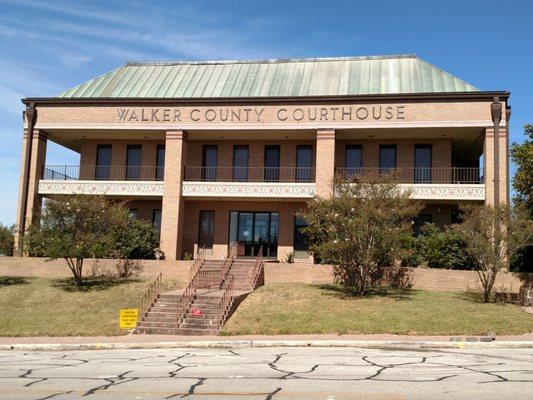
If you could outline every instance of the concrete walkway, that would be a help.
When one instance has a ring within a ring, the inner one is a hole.
[[[78,350],[162,348],[232,348],[255,347],[344,347],[377,348],[479,348],[485,347],[498,348],[533,348],[533,334],[497,337],[493,340],[487,337],[445,336],[370,335],[291,335],[269,336],[190,336],[129,334],[124,336],[76,337],[0,337],[0,350]]]

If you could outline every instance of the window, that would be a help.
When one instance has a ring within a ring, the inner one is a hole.
[[[293,244],[294,254],[295,258],[307,258],[309,255],[308,251],[309,249],[308,238],[306,234],[301,231],[308,225],[304,219],[299,216],[295,216],[294,221],[294,235]]]
[[[379,167],[381,172],[386,172],[389,170],[396,168],[396,145],[380,145],[379,151]]]
[[[202,180],[207,181],[215,181],[217,176],[217,161],[218,147],[215,145],[207,145],[203,147],[202,168]]]
[[[138,219],[138,209],[132,208],[130,209],[129,210],[130,219],[132,220],[134,220]]]
[[[214,222],[215,212],[210,210],[211,211],[204,211],[200,211],[199,224],[198,246],[200,250],[205,247],[206,250],[212,250],[213,246],[214,238]]]
[[[414,236],[418,236],[422,233],[422,229],[426,223],[432,223],[432,215],[430,214],[420,214],[414,219],[413,230],[413,234]]]
[[[431,172],[432,162],[432,145],[415,145],[414,164],[414,182],[431,182],[432,178]]]
[[[157,181],[161,181],[164,179],[164,175],[165,153],[165,146],[163,145],[159,145],[157,146],[156,155],[156,172],[155,177]]]
[[[161,209],[155,209],[153,210],[152,219],[152,224],[157,235],[157,240],[159,241],[160,240],[161,228],[161,218],[162,214],[161,213]]]
[[[306,145],[304,146],[297,146],[296,161],[296,181],[311,182],[313,179],[312,172],[313,155],[312,146]]]
[[[273,146],[265,146],[264,165],[264,181],[279,181],[279,176],[280,168],[279,170],[280,162],[280,146],[275,145]]]
[[[249,149],[247,145],[240,145],[238,146],[234,146],[233,151],[233,175],[232,177],[234,181],[248,181],[248,169]]]
[[[142,149],[141,145],[127,145],[126,168],[126,180],[139,180],[141,177],[141,155]]]
[[[357,174],[361,171],[362,165],[362,145],[347,145],[345,151],[345,171],[347,177],[351,177]]]
[[[111,161],[112,149],[111,145],[98,145],[97,148],[96,164],[95,171],[95,179],[100,180],[106,180],[110,178],[110,171]]]

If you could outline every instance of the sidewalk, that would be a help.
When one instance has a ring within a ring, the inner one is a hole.
[[[131,334],[124,336],[81,337],[0,337],[0,350],[41,350],[45,351],[62,350],[138,349],[173,348],[226,348],[259,347],[341,347],[419,349],[456,348],[533,348],[533,334],[517,336],[503,336],[491,341],[489,337],[441,336],[372,335],[291,335],[269,336],[187,336]]]

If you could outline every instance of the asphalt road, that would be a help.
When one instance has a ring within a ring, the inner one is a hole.
[[[0,351],[0,399],[73,399],[83,397],[97,399],[173,399],[178,398],[223,399],[464,399],[533,399],[533,351],[529,349],[430,350],[426,351],[377,350],[342,348],[243,348],[239,349],[182,349],[40,352]]]

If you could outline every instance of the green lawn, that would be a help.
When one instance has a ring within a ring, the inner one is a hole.
[[[120,308],[136,307],[152,280],[111,280],[93,279],[80,291],[74,290],[71,281],[66,279],[55,279],[12,277],[0,276],[0,336],[80,336],[103,335],[120,335],[128,332],[118,328],[118,314]],[[178,282],[166,282],[173,287],[179,286]]]
[[[225,326],[223,334],[231,335],[254,334],[308,334],[319,333],[360,334],[381,333],[421,335],[482,335],[491,332],[498,335],[511,334],[521,334],[533,332],[533,316],[514,305],[501,303],[482,304],[475,294],[463,293],[426,291],[390,292],[385,295],[375,295],[362,298],[351,297],[338,286],[315,285],[292,283],[266,285],[260,288],[249,296],[241,305]]]

